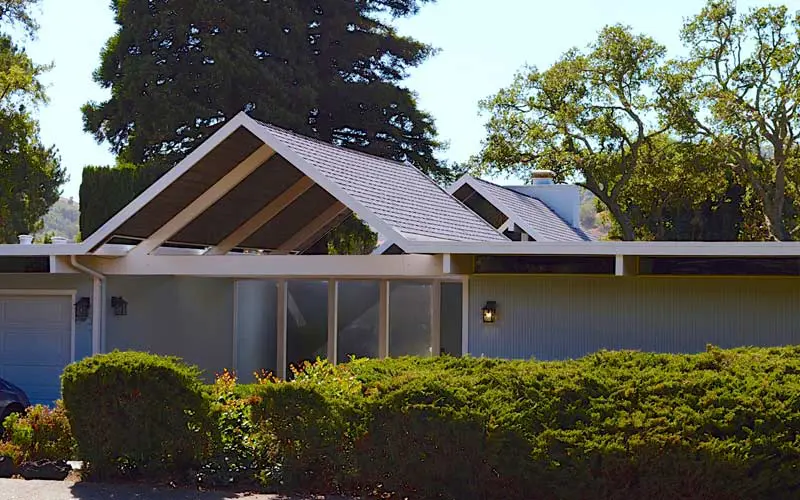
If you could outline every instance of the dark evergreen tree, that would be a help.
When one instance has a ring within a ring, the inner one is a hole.
[[[89,103],[84,107],[85,127],[101,141],[108,140],[123,162],[172,164],[210,135],[222,123],[243,109],[252,116],[298,132],[401,161],[409,161],[437,178],[447,178],[449,170],[434,159],[435,130],[432,118],[418,109],[412,92],[400,85],[408,69],[421,63],[433,52],[428,45],[398,35],[388,22],[394,17],[413,15],[426,0],[112,0],[119,31],[109,40],[95,77],[100,84],[111,89],[112,97],[103,103]]]

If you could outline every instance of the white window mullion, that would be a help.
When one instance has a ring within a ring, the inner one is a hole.
[[[288,292],[287,280],[280,279],[277,284],[278,289],[277,302],[277,358],[276,362],[277,376],[280,378],[285,379],[287,375],[287,329],[288,325],[287,320]]]
[[[327,320],[328,318],[327,331],[327,357],[328,361],[335,365],[339,361],[337,360],[338,342],[338,282],[334,280],[329,280],[328,285]]]

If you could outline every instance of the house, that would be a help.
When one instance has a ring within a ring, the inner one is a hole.
[[[800,243],[593,242],[578,226],[577,188],[554,184],[544,172],[531,186],[503,187],[466,176],[446,191],[410,165],[385,160],[297,135],[239,114],[82,243],[0,245],[0,375],[22,386],[34,401],[49,402],[58,397],[60,372],[72,360],[115,349],[135,349],[180,356],[203,369],[208,377],[229,367],[246,379],[260,369],[286,376],[288,365],[320,356],[341,363],[354,356],[436,355],[442,353],[496,357],[554,359],[576,357],[602,348],[684,352],[702,351],[708,343],[726,346],[800,343]],[[382,243],[373,255],[310,255],[305,253],[331,228],[355,215],[380,234]]]

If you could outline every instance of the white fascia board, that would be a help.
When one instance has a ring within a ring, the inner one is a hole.
[[[307,162],[271,133],[266,127],[262,126],[244,113],[242,125],[299,170],[354,212],[357,216],[386,237],[397,242],[406,240],[395,229],[376,215],[316,168]]]
[[[464,174],[457,180],[449,186],[446,190],[449,194],[454,195],[456,191],[464,185],[468,183],[470,179],[475,179],[469,174]]]
[[[51,256],[60,256],[83,255],[86,253],[82,245],[73,243],[66,244],[31,244],[27,245],[11,244],[6,244],[0,245],[0,257],[15,257],[38,256],[44,257]]]
[[[391,240],[387,240],[382,243],[376,248],[375,248],[371,254],[372,255],[382,255],[395,243]]]
[[[406,250],[412,253],[435,254],[510,255],[533,255],[614,256],[618,255],[637,256],[702,257],[800,257],[800,242],[607,242],[603,241],[575,242],[456,242],[443,243],[410,241]]]
[[[278,277],[283,278],[347,278],[362,279],[442,277],[443,257],[436,255],[255,255],[245,254],[212,256],[208,255],[186,256],[140,254],[118,258],[86,257],[84,262],[106,275],[164,276],[169,275],[250,278]]]
[[[81,245],[87,253],[94,250],[113,234],[120,226],[163,191],[238,129],[248,117],[245,113],[241,112],[227,122],[181,161],[167,172],[87,238]]]

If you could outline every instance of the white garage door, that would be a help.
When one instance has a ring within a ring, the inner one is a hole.
[[[0,376],[23,389],[33,404],[39,403],[50,404],[60,397],[60,375],[71,359],[72,305],[71,295],[50,296],[0,295]]]

